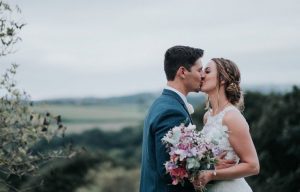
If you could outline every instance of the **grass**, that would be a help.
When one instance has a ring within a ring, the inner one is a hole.
[[[96,105],[92,106],[88,105],[60,105],[56,104],[54,105],[44,104],[34,105],[33,110],[42,113],[49,112],[56,115],[61,115],[63,122],[68,128],[68,132],[81,132],[89,129],[96,128],[108,130],[116,131],[128,126],[136,126],[142,123],[143,120],[148,109],[137,104],[125,104],[117,106],[116,105],[108,106]]]

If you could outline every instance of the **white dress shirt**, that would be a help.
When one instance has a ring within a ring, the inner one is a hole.
[[[188,102],[186,96],[184,95],[180,92],[174,88],[167,85],[165,88],[165,89],[170,90],[174,92],[179,95],[182,100],[184,101],[185,105],[188,110],[189,114],[193,114],[194,113],[194,109],[192,105],[189,103]]]

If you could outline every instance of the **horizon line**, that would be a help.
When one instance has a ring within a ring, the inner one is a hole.
[[[61,96],[47,97],[36,99],[29,99],[32,101],[36,102],[43,101],[56,100],[81,99],[105,99],[123,97],[138,95],[143,94],[158,94],[162,91],[163,87],[162,89],[153,90],[149,90],[132,92],[118,94],[114,94],[106,96],[89,95],[81,96]],[[282,92],[289,91],[292,87],[296,86],[300,87],[300,82],[299,84],[293,83],[285,83],[283,84],[246,84],[242,86],[243,89],[250,90],[248,89],[253,90],[265,88],[269,89],[264,91],[268,92]],[[192,94],[203,94],[200,92],[198,93],[189,93]],[[261,91],[263,90],[258,90]]]

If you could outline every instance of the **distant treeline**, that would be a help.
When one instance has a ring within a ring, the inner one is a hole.
[[[141,94],[137,94],[125,96],[116,97],[102,98],[91,97],[83,98],[70,98],[56,99],[44,100],[36,101],[33,103],[38,104],[44,104],[65,105],[112,105],[133,104],[146,104],[150,103],[156,98],[159,93],[139,93]]]
[[[63,98],[43,100],[34,101],[33,103],[38,105],[38,104],[61,105],[88,105],[86,106],[93,105],[108,105],[137,104],[148,105],[152,103],[155,99],[157,97],[160,95],[161,91],[156,92],[140,93],[131,95],[114,97],[102,98],[93,97],[79,98]],[[265,94],[269,94],[273,92],[280,93],[284,93],[292,91],[292,85],[286,84],[288,85],[246,85],[241,87],[248,92],[257,92]],[[199,95],[191,94],[188,97],[188,101],[195,106],[198,106],[200,102],[204,100],[203,95]]]

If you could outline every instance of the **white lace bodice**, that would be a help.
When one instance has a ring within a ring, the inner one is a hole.
[[[229,137],[230,133],[227,126],[223,125],[223,118],[227,111],[234,110],[238,110],[236,107],[232,106],[227,106],[229,107],[225,107],[222,111],[217,114],[213,116],[211,114],[211,110],[208,111],[207,120],[201,132],[203,133],[208,142],[212,142],[216,146],[214,149],[214,153],[217,155],[225,151],[227,152],[227,154],[224,159],[227,159],[236,160],[237,164],[239,162],[239,158],[233,149],[229,141]]]

